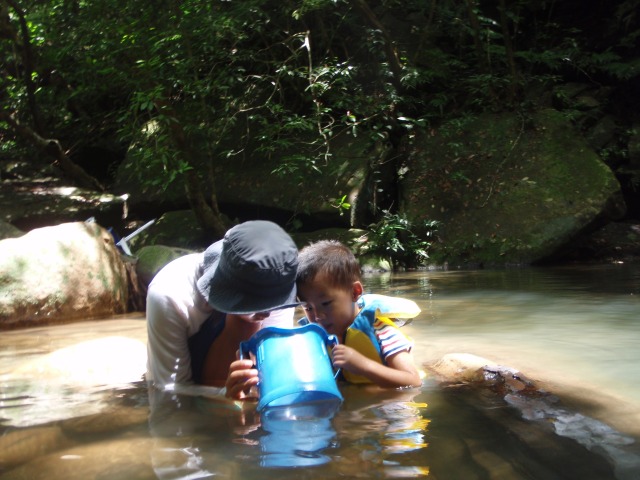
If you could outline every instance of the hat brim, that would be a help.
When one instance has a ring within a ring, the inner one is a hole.
[[[198,291],[207,300],[208,304],[219,312],[235,314],[247,314],[271,311],[295,307],[301,304],[297,299],[297,294],[295,282],[289,291],[280,295],[261,296],[259,291],[255,295],[247,296],[228,286],[231,282],[222,273],[218,266],[222,249],[223,241],[218,241],[209,247],[205,253],[204,274],[198,279],[197,284]]]
[[[249,314],[259,312],[266,312],[295,307],[301,304],[296,299],[296,290],[294,288],[292,293],[280,298],[260,298],[254,297],[248,298],[244,295],[240,295],[235,291],[221,287],[220,288],[214,287],[207,299],[208,303],[217,310],[225,313],[236,314]]]

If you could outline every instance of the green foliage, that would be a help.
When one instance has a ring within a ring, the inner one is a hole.
[[[19,12],[9,7],[6,21],[0,22],[0,106],[25,124],[34,124],[39,113],[46,135],[60,139],[70,152],[103,140],[123,146],[135,160],[134,174],[149,185],[164,187],[194,171],[213,172],[217,160],[242,154],[253,159],[276,158],[280,164],[272,172],[298,185],[311,175],[330,175],[341,167],[332,150],[332,140],[342,134],[370,138],[377,143],[398,145],[418,129],[435,128],[454,149],[463,147],[462,127],[480,111],[521,107],[534,86],[547,88],[567,76],[594,83],[606,77],[618,82],[638,79],[640,61],[633,52],[640,34],[637,1],[625,0],[611,7],[611,22],[603,22],[603,41],[597,42],[568,16],[559,15],[560,4],[521,0],[505,3],[504,12],[493,2],[425,2],[421,0],[362,2],[339,0],[273,0],[153,2],[98,0],[53,0],[49,2],[26,0],[22,3],[34,61],[29,67],[23,54],[28,50],[20,34]],[[386,212],[380,221],[389,235],[395,231],[406,243],[377,238],[387,251],[420,250],[405,245],[413,230],[392,212]],[[16,153],[19,141],[6,123],[0,122],[1,154]],[[332,203],[342,215],[349,206],[343,196]],[[578,116],[578,109],[568,105],[566,115]],[[464,173],[453,171],[452,179],[465,181]],[[26,79],[36,86],[31,98]]]
[[[367,239],[361,253],[376,255],[388,260],[395,270],[400,267],[411,268],[423,265],[429,257],[428,252],[431,245],[430,239],[435,233],[439,224],[436,220],[426,220],[416,229],[405,216],[387,211],[383,211],[383,217],[377,222],[368,226]],[[420,234],[416,231],[420,229]]]
[[[334,199],[332,203],[333,207],[339,210],[341,216],[346,212],[350,211],[351,205],[347,200],[347,195],[343,195],[342,197]]]

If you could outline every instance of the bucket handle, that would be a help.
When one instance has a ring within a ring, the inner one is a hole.
[[[250,342],[248,341],[244,341],[240,343],[239,348],[239,359],[242,360],[246,358],[250,358],[250,353],[251,349]]]
[[[328,335],[327,340],[327,345],[330,347],[334,347],[339,344],[339,343],[338,339],[336,335],[332,334],[333,335]],[[341,368],[339,368],[335,371],[334,375],[334,379],[337,379],[341,372]],[[332,367],[333,365],[333,360],[332,362]]]

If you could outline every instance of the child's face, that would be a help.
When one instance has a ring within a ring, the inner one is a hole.
[[[298,286],[298,296],[304,307],[308,320],[313,323],[318,323],[330,334],[334,334],[341,338],[355,318],[358,312],[355,302],[362,293],[362,284],[358,281],[354,282],[351,289],[333,286],[325,274],[321,273],[314,278]]]

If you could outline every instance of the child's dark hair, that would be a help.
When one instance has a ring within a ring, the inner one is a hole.
[[[333,286],[350,289],[354,281],[360,281],[361,277],[361,268],[354,254],[347,246],[336,240],[320,240],[305,247],[299,252],[297,276],[297,283],[302,284],[313,279],[320,273],[326,274],[329,280]]]

